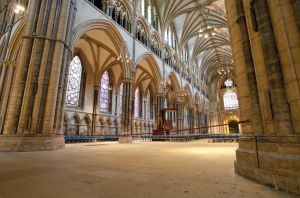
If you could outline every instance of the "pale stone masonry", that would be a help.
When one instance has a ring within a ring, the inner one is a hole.
[[[163,128],[162,109],[169,109],[168,118],[179,134],[202,133],[240,133],[239,147],[236,152],[235,171],[239,174],[264,184],[295,193],[300,193],[300,27],[300,0],[170,0],[166,1],[104,0],[0,0],[0,151],[41,151],[61,149],[65,147],[64,136],[119,136],[121,142],[132,142],[132,135],[150,134],[155,130]],[[238,99],[238,107],[226,109],[224,96],[227,91],[231,91]],[[77,57],[79,70],[71,71],[72,61]],[[225,86],[226,79],[231,79],[234,85],[229,87]],[[69,74],[78,75],[76,81],[71,81]],[[73,104],[67,102],[69,97],[77,98]],[[77,88],[75,92],[67,95],[73,85]],[[16,10],[18,4],[24,6],[24,11]],[[228,125],[233,121],[235,125],[234,131]],[[240,125],[238,121],[250,121]]]
[[[297,26],[297,16],[300,12],[299,7],[293,7],[290,1],[284,0],[274,0],[270,1],[264,0],[248,0],[244,1],[240,0],[226,0],[225,3],[229,22],[233,53],[237,78],[239,96],[241,117],[246,116],[245,110],[256,111],[249,102],[243,102],[243,91],[254,85],[248,83],[244,72],[240,72],[242,66],[248,62],[253,62],[256,75],[260,109],[255,116],[262,115],[263,129],[258,130],[257,126],[248,127],[240,139],[239,146],[236,155],[235,169],[237,173],[257,181],[264,184],[271,185],[279,189],[296,193],[300,193],[300,176],[299,172],[300,164],[300,126],[299,128],[300,102],[300,66],[300,35]],[[251,49],[245,55],[245,47],[243,55],[241,47],[249,42]],[[245,13],[245,18],[241,19],[241,13]],[[247,97],[254,97],[253,93]],[[249,36],[249,40],[244,38]]]

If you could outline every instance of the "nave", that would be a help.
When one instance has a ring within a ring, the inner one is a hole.
[[[87,198],[110,197],[140,197],[155,198],[159,197],[170,198],[174,197],[179,198],[183,197],[196,198],[202,197],[231,198],[237,198],[241,197],[248,198],[291,198],[295,197],[256,183],[235,174],[232,164],[235,158],[234,152],[238,145],[234,143],[208,143],[204,141],[198,141],[189,143],[139,142],[132,144],[121,144],[108,142],[83,144],[68,144],[64,150],[53,152],[9,153],[0,153],[0,179],[1,198],[36,197],[52,198],[83,197]]]

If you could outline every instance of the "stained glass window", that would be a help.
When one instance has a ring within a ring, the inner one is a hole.
[[[151,11],[151,3],[148,7],[148,22],[151,23],[152,14]]]
[[[232,109],[237,109],[238,107],[238,102],[237,95],[234,91],[230,90],[229,90],[225,92],[223,97],[224,107],[225,110]]]
[[[145,15],[145,0],[141,0],[141,12],[144,17]]]
[[[226,87],[232,87],[233,86],[233,82],[232,79],[228,78],[229,79],[226,79],[224,83]]]
[[[119,93],[120,99],[119,104],[120,102],[119,109],[119,113],[122,114],[122,107],[123,93],[123,83],[121,83],[120,88],[120,92]]]
[[[171,47],[172,45],[172,34],[170,26],[168,29],[168,43]]]
[[[78,56],[75,56],[71,62],[70,64],[69,71],[68,81],[67,85],[66,100],[66,105],[71,106],[77,107],[79,106],[80,94],[81,81],[82,71],[82,65],[80,60]]]
[[[147,120],[151,119],[151,114],[152,110],[150,109],[152,108],[151,105],[152,107],[151,102],[151,94],[148,88],[146,99],[146,118]]]
[[[106,71],[105,71],[102,76],[100,86],[99,104],[100,110],[102,112],[108,112],[110,110],[109,107],[110,101],[109,103],[110,97],[110,90],[109,85],[110,81],[108,72]]]
[[[140,93],[139,88],[136,88],[135,93],[135,98],[134,109],[135,107],[134,111],[135,109],[134,113],[135,117],[140,117]]]

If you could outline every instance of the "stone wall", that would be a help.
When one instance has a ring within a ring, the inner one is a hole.
[[[239,142],[239,147],[236,152],[235,170],[239,174],[259,182],[263,184],[272,186],[278,189],[300,194],[300,176],[299,172],[300,162],[300,135],[299,131],[300,93],[300,72],[299,68],[300,62],[299,56],[300,52],[300,35],[298,30],[296,17],[299,10],[295,10],[291,1],[285,1],[274,0],[270,1],[264,0],[255,1],[247,0],[226,0],[226,8],[228,15],[237,80],[241,115],[242,119],[249,119],[253,123],[241,125],[244,132]],[[253,96],[258,100],[258,107],[251,101]],[[258,89],[256,91],[249,95],[250,89]],[[249,73],[252,66],[254,73]],[[256,87],[252,86],[255,79]],[[254,120],[257,124],[253,125]]]

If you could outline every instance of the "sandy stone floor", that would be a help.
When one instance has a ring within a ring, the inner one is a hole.
[[[225,143],[221,144],[198,142],[181,143],[137,142],[133,144],[104,143],[78,144],[66,145],[66,149],[58,151],[22,153],[0,153],[0,198],[25,198],[72,197],[92,198],[96,197],[137,198],[194,197],[198,198],[223,197],[247,197],[251,198],[255,197],[276,198],[295,197],[255,183],[239,176],[235,175],[233,165],[237,143]]]

